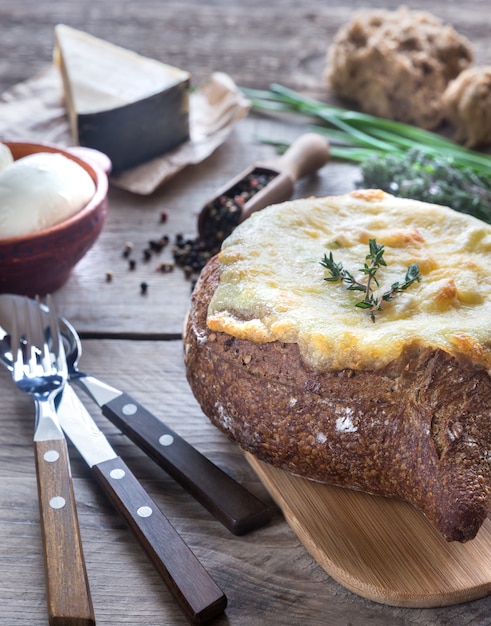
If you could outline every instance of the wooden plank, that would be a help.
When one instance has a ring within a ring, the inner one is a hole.
[[[361,5],[353,0],[343,3],[312,0],[304,4],[289,0],[265,4],[259,0],[244,2],[221,0],[200,0],[172,1],[146,0],[136,3],[129,0],[92,0],[88,9],[83,3],[50,1],[20,0],[0,8],[4,36],[0,42],[0,92],[36,73],[51,60],[54,24],[61,22],[85,30],[97,36],[191,71],[195,85],[215,70],[226,71],[238,82],[246,86],[266,87],[272,82],[280,82],[292,87],[319,93],[325,91],[322,84],[326,50],[339,27],[347,22],[358,7],[396,8],[400,2],[368,0]],[[472,0],[461,3],[433,0],[412,7],[428,10],[453,25],[473,42],[477,63],[490,63],[488,0]]]
[[[195,85],[215,70],[227,71],[238,84],[262,88],[275,81],[329,100],[333,98],[322,83],[326,50],[338,27],[349,20],[358,3],[272,1],[266,8],[262,1],[199,0],[167,1],[93,0],[89,3],[19,0],[14,3],[0,2],[2,33],[0,40],[0,92],[32,76],[51,62],[54,24],[62,22],[191,71]],[[270,526],[243,537],[233,537],[106,420],[92,403],[86,403],[104,431],[229,597],[229,609],[216,625],[247,626],[274,624],[345,626],[349,624],[435,626],[490,623],[491,598],[455,606],[417,610],[387,606],[361,598],[334,581],[314,560],[277,511]],[[59,308],[84,332],[105,334],[131,332],[172,337],[179,334],[189,300],[189,285],[178,272],[155,276],[153,265],[140,265],[131,274],[121,256],[123,243],[131,239],[138,251],[160,228],[160,211],[167,210],[170,218],[163,229],[171,235],[182,232],[193,237],[199,208],[225,182],[252,162],[272,155],[272,149],[257,142],[256,135],[282,139],[296,136],[300,129],[254,116],[240,123],[225,144],[203,163],[186,170],[148,199],[111,189],[109,219],[100,241],[77,268],[69,284],[56,295]],[[0,419],[0,626],[45,626],[47,618],[32,449],[32,402],[13,388],[6,371],[0,371],[1,406]],[[166,588],[117,514],[109,507],[79,455],[71,448],[72,468],[98,625],[110,626],[186,623]],[[126,389],[261,498],[269,497],[240,452],[203,417],[185,382],[179,341],[93,341],[84,341],[83,367]],[[434,0],[420,5],[453,24],[473,42],[477,63],[490,63],[488,0],[471,0],[463,4]],[[299,185],[295,197],[350,191],[357,169],[331,164],[319,176]],[[399,3],[367,1],[363,6],[396,7]],[[148,295],[140,297],[139,284],[144,279],[150,284]],[[105,283],[105,271],[114,271],[114,283]]]

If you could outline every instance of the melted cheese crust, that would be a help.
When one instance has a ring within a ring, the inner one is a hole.
[[[437,205],[397,198],[378,190],[362,190],[342,196],[292,201],[270,207],[253,215],[238,227],[224,243],[219,258],[221,269],[220,283],[210,303],[207,322],[210,329],[255,342],[296,342],[307,365],[318,372],[328,369],[373,369],[382,367],[398,357],[406,346],[415,344],[437,348],[491,370],[491,227],[477,219]],[[328,283],[323,279],[330,274],[320,263],[325,253],[333,252],[334,258],[359,279],[371,237],[384,246],[387,265],[377,272],[381,292],[387,291],[395,281],[402,281],[410,263],[419,263],[422,280],[383,306],[374,323],[367,312],[354,307],[364,294],[347,290],[344,283]]]

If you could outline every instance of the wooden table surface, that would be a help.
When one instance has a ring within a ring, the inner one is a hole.
[[[237,125],[226,142],[203,163],[188,167],[151,196],[143,198],[111,187],[109,216],[100,240],[76,268],[68,284],[55,294],[56,305],[84,335],[82,367],[131,394],[259,497],[269,502],[269,497],[238,449],[209,423],[189,391],[184,372],[180,335],[192,288],[179,269],[167,274],[156,273],[154,264],[139,263],[132,272],[121,254],[126,241],[132,241],[137,256],[151,238],[161,234],[195,236],[198,210],[223,183],[255,161],[273,156],[272,148],[256,142],[257,135],[290,140],[303,129],[251,114]],[[195,85],[214,71],[228,72],[238,85],[263,87],[274,81],[327,99],[331,96],[321,84],[326,50],[335,32],[360,6],[398,7],[399,1],[344,2],[271,0],[266,5],[258,0],[168,1],[93,0],[89,3],[61,0],[0,0],[0,93],[40,72],[51,62],[54,24],[62,22],[191,71]],[[95,405],[86,403],[102,429],[228,596],[229,604],[224,616],[213,622],[221,626],[301,625],[434,625],[491,624],[491,597],[457,606],[428,609],[404,609],[377,604],[354,595],[332,580],[310,556],[276,509],[269,526],[238,538],[232,535],[101,415]],[[0,626],[40,626],[47,623],[44,577],[32,445],[32,402],[14,388],[6,370],[0,372],[0,620]],[[97,622],[100,626],[178,625],[187,623],[159,577],[116,512],[105,499],[75,450],[71,448],[72,469]],[[473,44],[478,64],[491,64],[489,1],[479,0],[458,3],[436,0],[405,3],[413,8],[425,8],[457,27]],[[334,162],[296,188],[295,197],[350,192],[358,175],[356,168]],[[143,280],[149,284],[148,294],[141,296],[139,286]],[[111,284],[104,279],[107,269],[115,274]],[[167,224],[159,223],[162,210],[168,213]]]

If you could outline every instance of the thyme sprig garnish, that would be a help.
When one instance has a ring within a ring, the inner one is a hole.
[[[377,243],[376,239],[369,239],[369,253],[366,257],[363,267],[357,270],[367,278],[364,282],[356,279],[351,272],[344,268],[342,262],[335,262],[332,253],[326,254],[320,263],[330,272],[329,276],[324,277],[325,281],[332,283],[341,281],[345,283],[348,291],[359,291],[364,293],[364,298],[354,305],[358,308],[368,310],[372,321],[375,322],[376,313],[382,310],[382,304],[394,299],[396,295],[405,291],[415,282],[422,280],[418,264],[413,263],[408,266],[403,283],[398,281],[392,284],[390,289],[380,294],[376,293],[373,284],[377,289],[379,285],[377,274],[381,266],[386,266],[384,255],[385,250],[382,244]]]

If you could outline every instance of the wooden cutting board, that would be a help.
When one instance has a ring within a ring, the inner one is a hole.
[[[313,482],[290,474],[259,461],[247,453],[246,458],[282,511],[287,521],[309,552],[329,575],[354,593],[377,602],[396,606],[425,608],[451,605],[477,599],[491,594],[491,518],[486,520],[475,539],[464,544],[445,541],[420,512],[407,503]]]

